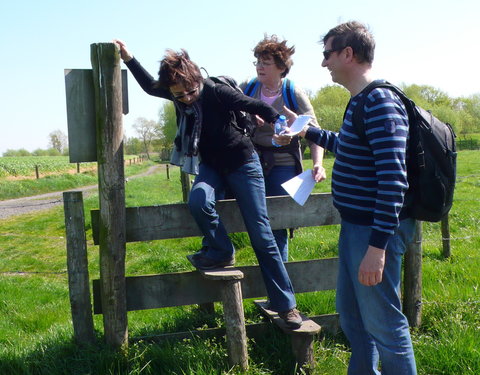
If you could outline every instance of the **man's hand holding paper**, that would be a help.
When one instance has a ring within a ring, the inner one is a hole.
[[[315,183],[311,170],[307,170],[282,184],[282,186],[289,195],[299,204],[303,206],[310,194],[314,187]]]

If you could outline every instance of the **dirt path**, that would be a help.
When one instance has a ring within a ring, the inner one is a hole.
[[[63,191],[58,192],[54,192],[28,197],[0,201],[0,220],[14,216],[32,212],[45,210],[63,204]],[[156,173],[165,168],[164,165],[156,165],[151,167],[146,171],[140,174],[128,177],[128,179],[132,179],[142,177]],[[87,186],[75,188],[67,191],[81,191],[84,193],[84,197],[98,189],[98,185],[90,185],[92,186]]]

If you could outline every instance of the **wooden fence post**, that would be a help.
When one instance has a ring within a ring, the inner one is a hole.
[[[188,202],[188,198],[190,193],[191,187],[190,179],[190,175],[189,174],[184,172],[185,171],[181,171],[180,177],[181,181],[182,188],[183,202]]]
[[[405,255],[404,262],[404,285],[403,306],[403,310],[408,320],[411,327],[417,327],[421,325],[422,302],[422,222],[417,220],[414,237]]]
[[[67,263],[69,290],[72,318],[75,339],[78,344],[92,344],[94,341],[94,328],[90,295],[87,250],[85,228],[83,200],[82,193],[77,191],[63,193],[65,223],[66,229],[67,255]]]
[[[448,213],[441,221],[442,242],[443,250],[443,256],[448,259],[451,255],[450,231],[449,222],[449,218]]]
[[[169,166],[170,165],[166,164],[166,168],[167,180],[171,179],[170,178],[169,171]]]
[[[112,347],[119,348],[128,344],[128,336],[125,283],[125,264],[126,242],[125,215],[124,159],[123,150],[122,99],[122,89],[120,59],[116,46],[112,43],[98,43],[91,45],[91,58],[95,96],[99,193],[100,223],[99,239],[100,259],[100,270],[103,318],[106,343]]]
[[[229,355],[229,361],[232,366],[238,365],[242,370],[246,370],[248,367],[248,355],[246,333],[241,286],[240,280],[227,280],[225,285],[221,290],[224,312],[225,324],[227,336],[227,347]]]
[[[39,179],[39,169],[38,165],[35,165],[35,169],[36,179]]]

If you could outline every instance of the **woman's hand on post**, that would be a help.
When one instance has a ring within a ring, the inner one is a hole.
[[[123,61],[126,62],[130,61],[133,57],[133,54],[130,53],[127,48],[126,44],[122,41],[118,39],[114,39],[113,42],[114,43],[117,45],[120,51],[120,55]]]

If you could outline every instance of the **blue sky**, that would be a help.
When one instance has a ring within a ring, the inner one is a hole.
[[[0,155],[8,149],[24,148],[30,151],[48,146],[48,133],[58,129],[67,134],[64,69],[90,69],[90,44],[110,41],[114,38],[123,39],[148,71],[155,76],[165,48],[187,48],[192,59],[207,69],[210,75],[228,74],[241,81],[254,75],[252,49],[265,33],[278,35],[296,46],[294,65],[289,76],[296,84],[313,91],[331,83],[329,73],[321,67],[322,46],[316,42],[331,28],[341,22],[356,19],[369,25],[377,44],[374,66],[377,78],[385,78],[394,83],[423,84],[433,86],[453,96],[468,96],[480,93],[480,75],[478,71],[480,56],[478,38],[480,34],[480,3],[476,0],[406,0],[402,1],[374,0],[323,1],[319,0],[245,0],[239,1],[211,0],[195,1],[135,0],[86,0],[82,1],[56,0],[1,1],[0,8],[0,39],[2,68],[0,72],[0,118],[1,124]],[[129,114],[123,117],[126,136],[135,136],[132,125],[138,117],[157,120],[162,101],[144,93],[129,74]]]

